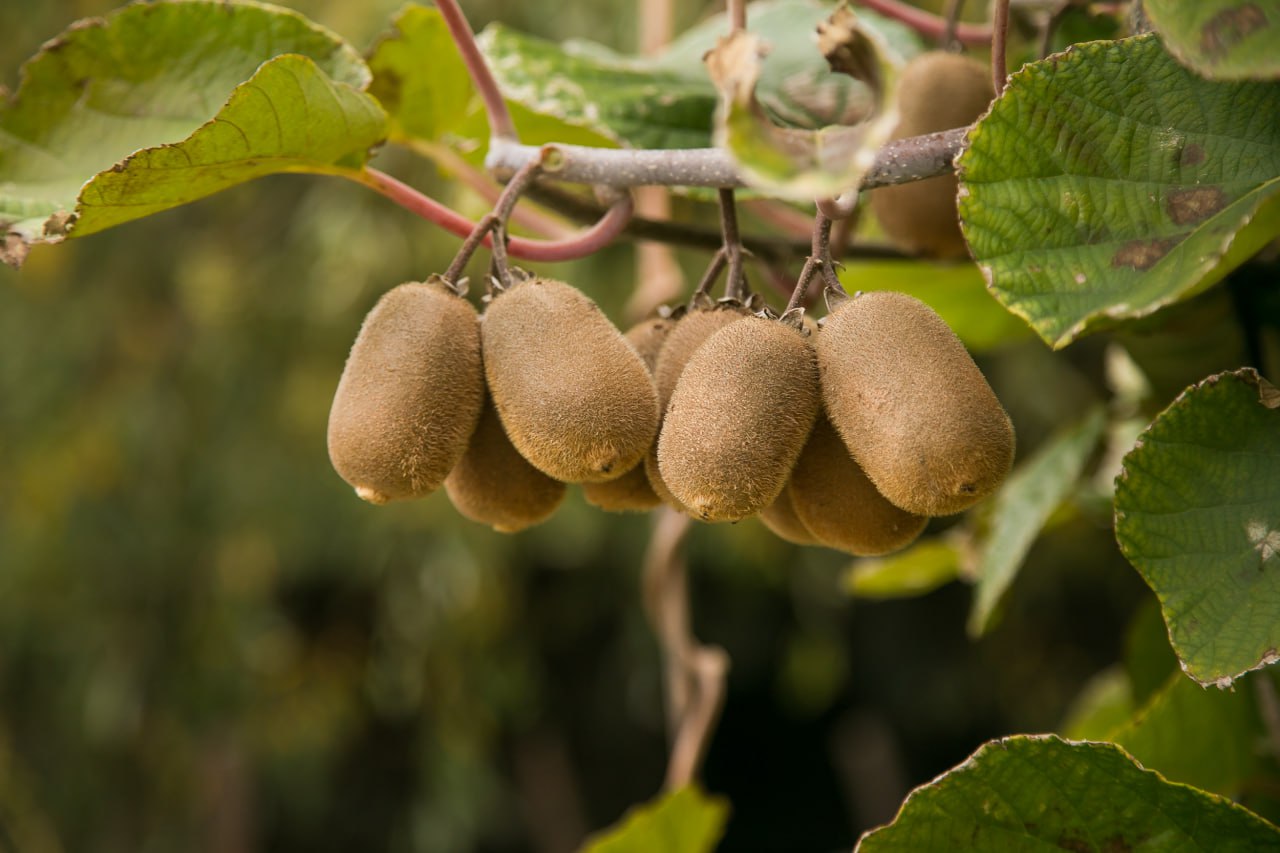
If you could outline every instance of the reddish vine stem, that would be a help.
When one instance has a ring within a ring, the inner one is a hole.
[[[746,5],[745,0],[726,0],[727,11],[730,22],[731,32],[738,32],[746,29],[747,23]]]
[[[541,169],[541,165],[536,161],[530,161],[513,176],[496,202],[492,215],[494,221],[492,225],[493,230],[492,249],[494,264],[499,281],[504,288],[509,288],[512,282],[507,253],[508,236],[507,231],[507,223],[520,197]]]
[[[632,216],[633,208],[630,196],[626,195],[613,204],[593,226],[565,240],[548,241],[511,237],[506,248],[512,257],[530,261],[553,262],[572,260],[594,254],[614,241],[625,229]],[[397,179],[376,169],[367,167],[361,171],[344,172],[341,176],[357,182],[378,192],[400,206],[460,237],[467,238],[476,227],[475,223]],[[483,245],[492,245],[490,237],[486,234]]]
[[[991,51],[991,62],[994,91],[997,97],[1003,92],[1007,76],[1006,43],[1008,26],[1009,0],[995,0],[993,8],[993,17]]]
[[[946,26],[945,21],[940,17],[916,8],[898,0],[856,0],[857,4],[898,20],[914,29],[922,35],[935,41],[941,38]],[[992,34],[991,29],[983,26],[958,23],[954,37],[963,44],[972,45],[983,45],[991,42]]]
[[[466,68],[484,103],[492,137],[515,140],[517,136],[516,130],[499,88],[478,48],[471,28],[457,0],[437,0],[436,6],[443,17]]]

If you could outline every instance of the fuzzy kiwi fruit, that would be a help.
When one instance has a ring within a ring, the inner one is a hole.
[[[327,440],[330,459],[336,471],[353,486],[360,497],[376,504],[424,495],[436,489],[464,453],[479,416],[485,392],[479,332],[475,309],[441,278],[433,275],[426,283],[405,283],[384,294],[366,317],[344,367],[330,411]]]
[[[783,540],[796,545],[809,546],[822,544],[805,526],[796,513],[789,483],[770,505],[760,512],[759,518],[770,531]]]
[[[1010,420],[977,366],[945,321],[921,301],[897,292],[868,292],[835,303],[815,340],[826,412],[847,447],[882,495],[895,505],[916,515],[935,516],[958,513],[992,492],[1007,475],[1014,457],[1014,434]]]
[[[511,442],[526,459],[550,477],[567,483],[600,482],[620,477],[642,459],[657,432],[658,414],[656,387],[642,359],[589,297],[566,283],[544,278],[530,278],[516,283],[493,299],[481,321],[484,370],[496,409]]]
[[[906,65],[899,80],[898,99],[900,118],[890,137],[895,140],[969,125],[984,112],[994,96],[989,67],[970,57],[939,50],[920,54]],[[869,193],[872,211],[893,243],[906,251],[941,258],[966,257],[968,251],[959,227],[956,200],[958,181],[949,174],[914,182],[879,188]]]
[[[677,321],[669,333],[659,353],[654,370],[660,408],[660,424],[677,381],[694,352],[711,336],[727,325],[751,315],[745,307],[734,301],[713,303],[706,299],[706,304],[696,304]],[[643,461],[646,474],[654,491],[664,503],[687,514],[694,515],[671,492],[663,480],[658,461],[656,440]]]
[[[587,502],[608,512],[642,512],[650,510],[661,504],[662,500],[654,490],[642,461],[634,466],[621,477],[606,482],[583,484],[583,495]],[[624,333],[624,337],[637,351],[652,375],[659,353],[676,321],[665,316],[655,316],[639,322]]]
[[[485,404],[475,431],[463,456],[444,481],[446,493],[459,513],[472,520],[489,525],[498,532],[513,533],[542,522],[552,515],[564,497],[566,486],[535,468],[519,454],[508,438],[491,400],[486,395]]]
[[[697,517],[709,521],[733,521],[756,514],[773,502],[782,490],[816,418],[820,404],[816,357],[806,334],[790,324],[756,315],[728,324],[705,341],[690,358],[671,396],[657,448],[661,476],[676,499]]]
[[[900,509],[882,496],[852,456],[825,415],[820,415],[793,469],[787,490],[794,514],[805,530],[823,545],[856,556],[878,556],[898,550],[917,538],[929,519]]]

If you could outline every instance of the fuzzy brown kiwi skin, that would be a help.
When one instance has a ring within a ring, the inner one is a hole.
[[[583,495],[587,502],[608,512],[645,512],[660,505],[663,501],[654,490],[648,477],[643,460],[619,478],[602,483],[583,483]],[[637,323],[624,333],[624,337],[637,351],[652,375],[659,353],[676,320],[656,315]]]
[[[787,490],[795,516],[806,531],[823,545],[856,556],[878,556],[901,549],[917,538],[927,525],[928,519],[900,509],[882,496],[854,459],[825,415],[820,415],[792,473]]]
[[[514,533],[540,523],[550,517],[561,503],[567,487],[536,469],[522,457],[508,439],[492,402],[487,396],[478,424],[465,453],[443,483],[453,506],[468,519],[488,525],[498,532]]]
[[[754,315],[725,326],[705,341],[690,358],[672,394],[659,440],[658,460],[662,478],[677,500],[703,521],[734,521],[759,513],[779,496],[816,418],[820,404],[816,358],[806,334],[786,323]]]
[[[659,353],[654,370],[660,408],[660,426],[672,393],[682,372],[695,351],[711,336],[727,325],[751,315],[745,307],[735,302],[726,301],[707,306],[696,305],[679,319],[669,333]],[[644,461],[645,471],[653,490],[664,504],[690,515],[695,515],[676,498],[663,480],[658,460],[656,438]]]
[[[384,294],[366,317],[343,370],[330,411],[327,440],[330,459],[336,471],[354,488],[360,497],[375,504],[423,496],[437,489],[463,454],[479,417],[485,391],[476,311],[438,276],[432,276],[426,283],[405,283]]]
[[[900,119],[890,138],[894,140],[970,125],[986,110],[994,96],[989,67],[970,57],[939,50],[919,55],[907,64],[900,78],[898,94]],[[967,258],[968,250],[959,227],[956,199],[958,185],[955,176],[949,174],[920,181],[880,188],[870,192],[871,209],[893,244],[909,252],[940,258]]]
[[[575,288],[553,279],[534,278],[518,282],[494,298],[481,321],[485,373],[494,402],[510,441],[528,461],[554,479],[569,483],[600,482],[619,477],[640,461],[656,435],[658,420],[657,389],[641,358],[590,298]]]
[[[823,545],[805,526],[796,513],[789,483],[770,505],[760,512],[759,518],[770,531],[783,540],[793,544],[804,546]]]
[[[849,450],[882,495],[899,508],[921,516],[950,515],[964,510],[993,491],[1006,477],[1013,462],[1015,441],[1012,424],[986,380],[952,330],[932,309],[912,297],[896,292],[870,292],[837,303],[816,339],[825,410]]]

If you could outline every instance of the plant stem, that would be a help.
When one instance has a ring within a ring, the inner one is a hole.
[[[665,702],[671,747],[665,785],[668,790],[677,790],[695,779],[718,720],[725,693],[725,681],[730,659],[722,648],[702,645],[692,633],[688,592],[687,567],[680,551],[690,526],[689,517],[663,506],[655,514],[655,526],[644,558],[643,579],[643,603],[663,657],[665,679]]]
[[[747,24],[747,17],[745,0],[726,0],[726,8],[730,24],[730,33],[746,30]]]
[[[444,20],[457,47],[473,83],[481,96],[484,104],[492,138],[515,140],[517,136],[515,127],[500,91],[476,43],[473,32],[457,0],[437,0],[436,5]],[[430,61],[429,57],[423,61]]]
[[[830,251],[830,235],[833,221],[819,210],[814,221],[811,251],[801,271],[783,314],[800,305],[814,275],[819,272],[828,286],[840,287],[840,283],[834,272]]]
[[[993,10],[993,18],[991,52],[991,64],[994,90],[997,97],[1004,91],[1007,75],[1006,43],[1008,26],[1009,0],[995,0]]]
[[[956,34],[964,4],[964,0],[948,0],[944,13],[944,30],[939,42],[940,49],[949,50],[958,40]]]
[[[725,292],[726,297],[745,301],[747,290],[743,269],[743,250],[736,213],[734,193],[732,189],[720,189],[718,194],[723,242],[728,268]]]
[[[717,148],[663,150],[655,149],[609,149],[563,144],[531,146],[496,139],[491,145],[486,164],[491,171],[513,171],[532,159],[541,159],[547,176],[566,182],[623,188],[646,185],[722,188],[742,188],[746,183],[729,153]],[[861,189],[905,183],[942,174],[952,169],[952,160],[959,151],[968,127],[891,141],[880,149],[862,184]]]
[[[591,255],[612,242],[625,230],[634,209],[629,196],[624,196],[609,208],[597,222],[589,228],[569,238],[553,241],[536,240],[516,237],[510,238],[507,248],[512,257],[530,261],[553,262],[571,260]],[[477,224],[393,177],[373,168],[367,168],[357,171],[341,172],[340,176],[357,182],[378,192],[402,207],[444,228],[457,236],[465,238],[471,235]],[[493,245],[486,234],[483,245]]]
[[[914,29],[922,35],[936,42],[941,38],[945,30],[946,22],[940,17],[895,0],[854,0],[857,4],[898,20]],[[970,45],[981,45],[989,43],[992,37],[991,30],[986,27],[961,23],[956,26],[955,38],[962,43]]]

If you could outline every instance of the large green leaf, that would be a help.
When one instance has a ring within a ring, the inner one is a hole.
[[[1055,850],[1082,851],[1214,851],[1218,853],[1250,853],[1280,849],[1280,830],[1245,809],[1221,797],[1168,781],[1141,767],[1113,743],[1072,743],[1053,736],[1014,736],[987,743],[964,763],[910,794],[892,824],[864,835],[856,848],[861,853],[953,853],[958,850],[1021,853]]]
[[[994,500],[991,526],[981,543],[978,559],[978,580],[968,626],[971,635],[978,636],[986,632],[993,622],[999,602],[1013,581],[1031,546],[1056,508],[1071,492],[1079,481],[1085,463],[1096,447],[1106,424],[1105,412],[1099,408],[1090,412],[1080,421],[1061,430],[1049,439],[1035,454],[1020,465],[999,490]]]
[[[1122,551],[1158,595],[1173,646],[1186,672],[1198,681],[1225,686],[1245,672],[1275,662],[1280,644],[1280,471],[1280,393],[1251,369],[1216,375],[1187,390],[1154,421],[1125,459],[1116,490],[1116,535]]]
[[[1261,737],[1251,690],[1221,691],[1203,687],[1179,672],[1170,676],[1165,686],[1126,724],[1113,731],[1108,738],[1124,748],[1148,769],[1156,771],[1171,781],[1182,782],[1227,796],[1237,796],[1243,783],[1260,765],[1256,745]]]
[[[957,161],[961,182],[959,208],[965,235],[997,298],[1054,346],[1063,346],[1102,323],[1141,316],[1206,289],[1280,232],[1280,121],[1280,84],[1208,82],[1176,63],[1153,34],[1119,41],[1087,43],[1021,69],[970,135],[968,148]]]
[[[1179,60],[1206,77],[1221,79],[1275,79],[1280,76],[1280,2],[1269,0],[1145,0],[1144,9],[1150,22],[1163,38],[1168,48]]]
[[[173,2],[131,5],[106,18],[81,22],[50,42],[25,67],[16,97],[0,111],[0,224],[25,243],[63,238],[71,228],[82,234],[131,217],[123,208],[134,207],[136,216],[155,211],[167,195],[182,195],[176,204],[263,173],[358,163],[367,147],[379,141],[380,110],[358,90],[368,84],[369,72],[357,54],[337,37],[290,11],[255,3]],[[138,151],[181,142],[194,134],[190,145],[161,149],[120,166],[123,160]],[[297,55],[269,69],[259,67],[283,53]],[[10,241],[10,261],[20,261],[23,250]],[[178,192],[177,183],[197,182]]]
[[[237,88],[217,116],[181,143],[145,149],[94,178],[80,193],[73,234],[84,235],[203,198],[235,184],[266,175],[285,172],[339,173],[362,166],[371,148],[385,138],[385,114],[371,97],[345,84],[333,82],[309,58],[287,54],[265,63],[252,78]]]
[[[564,46],[517,32],[495,22],[482,32],[478,38],[505,97],[536,113],[551,116],[567,123],[583,126],[630,146],[642,148],[703,148],[710,144],[711,122],[716,96],[704,72],[696,75],[650,68],[579,45]]]
[[[582,853],[648,853],[653,850],[669,853],[710,853],[722,835],[730,807],[722,798],[708,796],[694,785],[664,795],[650,803],[634,808],[614,827],[589,840]]]

